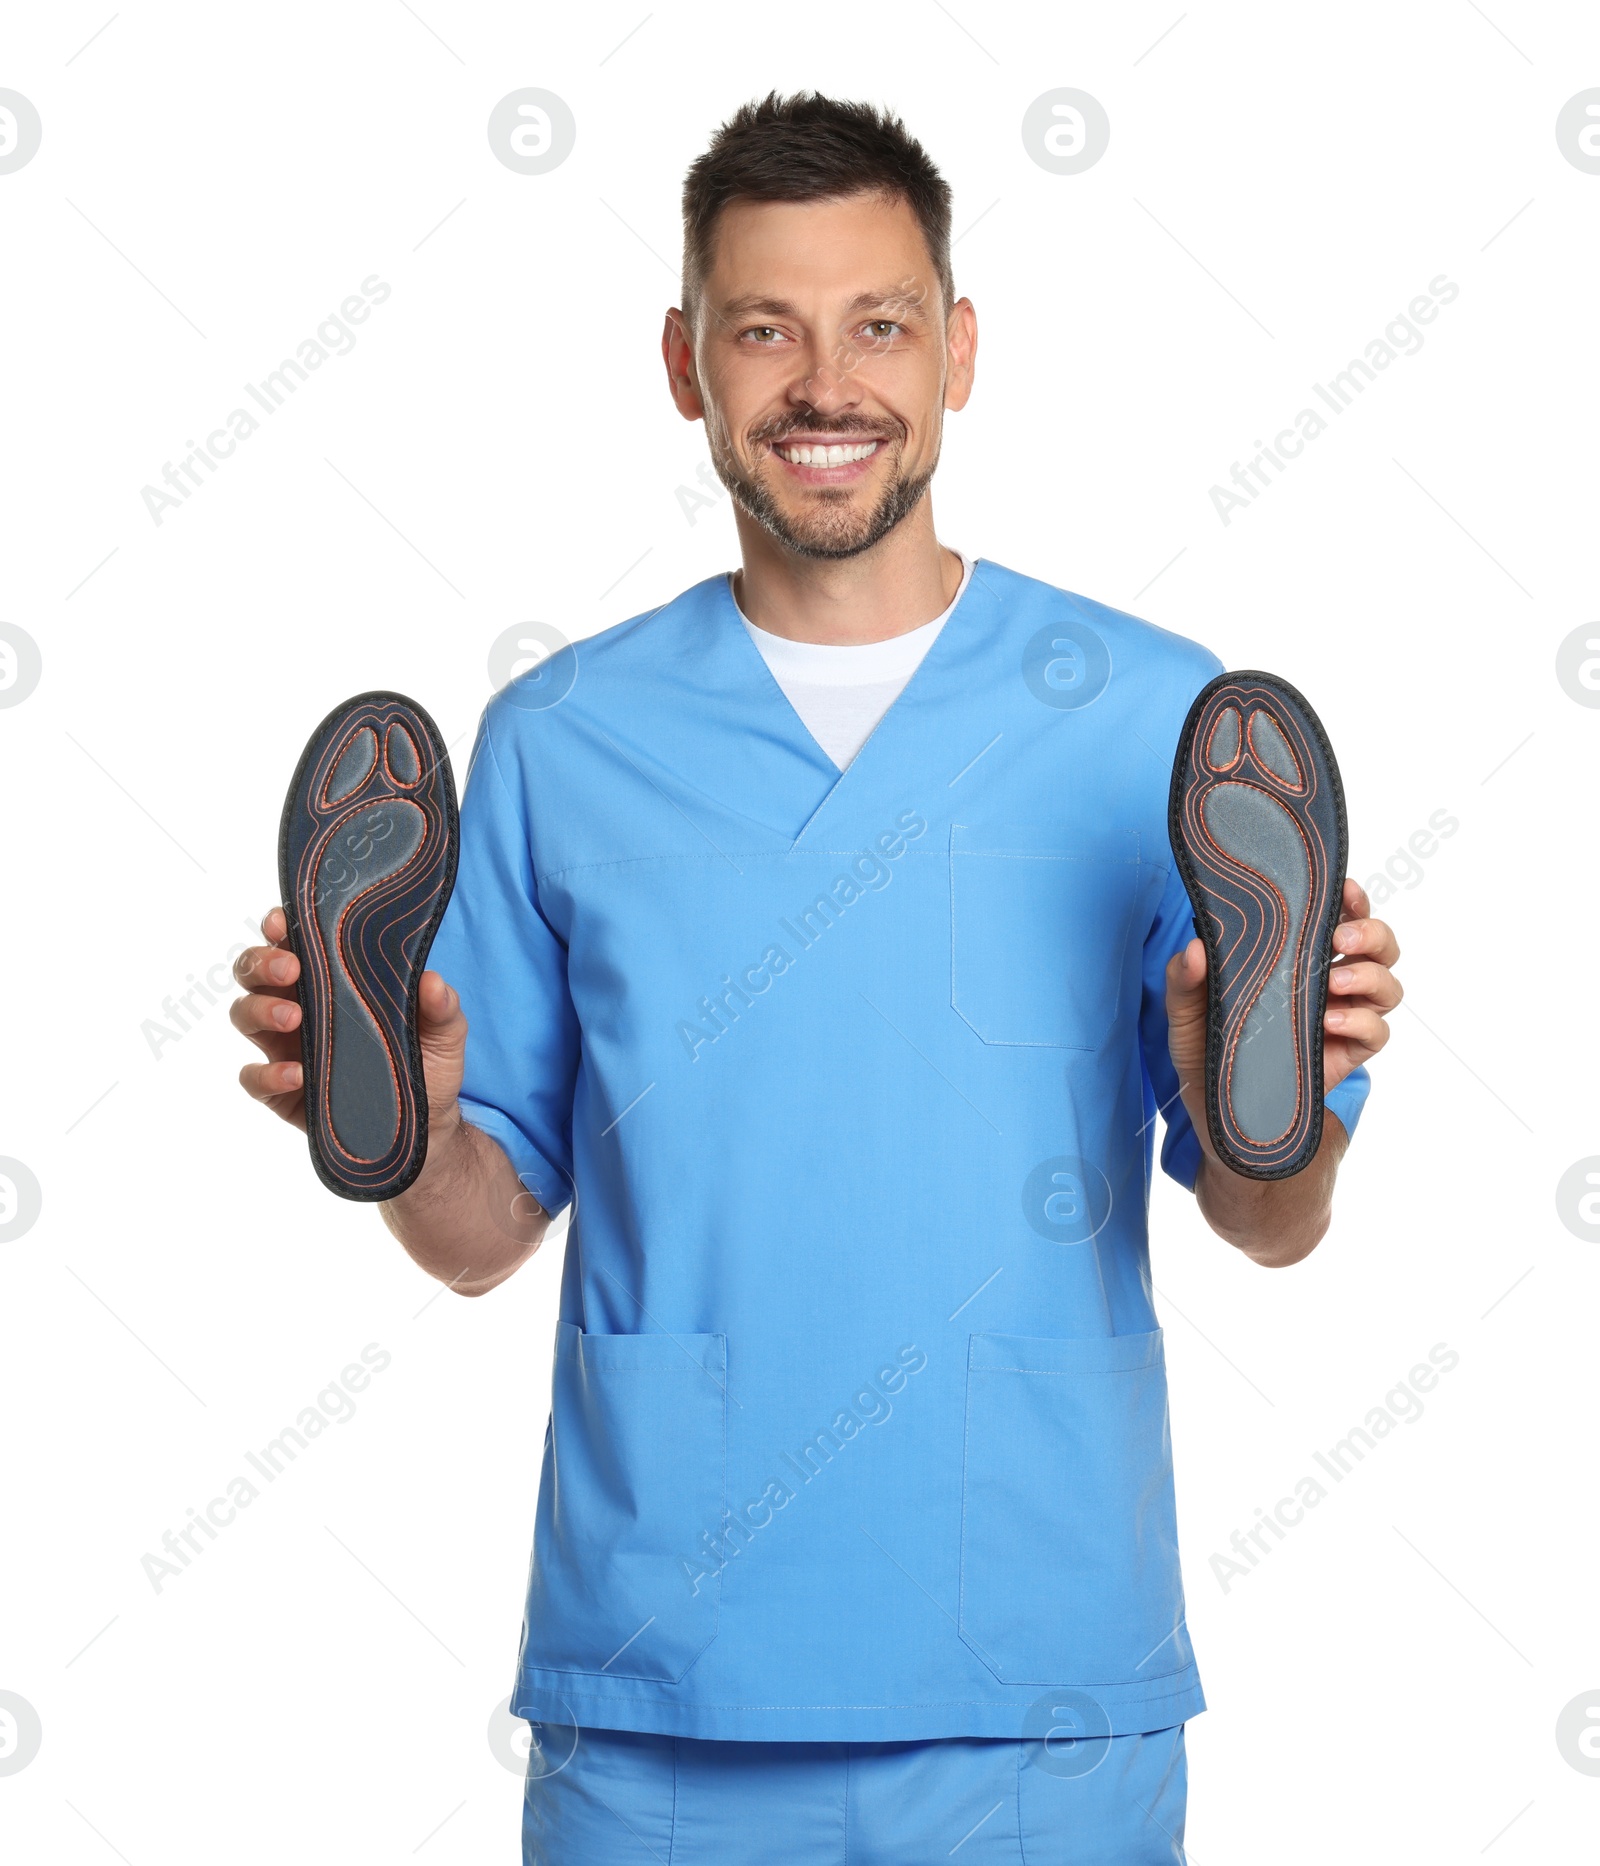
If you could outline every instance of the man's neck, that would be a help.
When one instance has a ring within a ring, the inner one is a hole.
[[[759,628],[791,640],[838,645],[860,645],[900,635],[934,620],[948,608],[960,585],[963,567],[958,554],[937,543],[925,504],[868,551],[846,560],[797,557],[742,513],[737,513],[743,568],[734,573],[733,592],[743,614]]]

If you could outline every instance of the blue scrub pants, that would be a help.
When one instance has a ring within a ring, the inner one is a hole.
[[[955,1738],[897,1742],[782,1742],[709,1740],[535,1723],[524,1804],[523,1866],[944,1866],[1177,1866],[1182,1866],[1187,1778],[1183,1726],[1059,1747],[1034,1739]]]

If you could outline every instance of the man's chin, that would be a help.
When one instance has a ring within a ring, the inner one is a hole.
[[[794,553],[805,558],[821,560],[843,560],[859,555],[872,547],[885,533],[865,524],[844,531],[812,527],[801,528],[789,523],[780,515],[765,517],[758,514],[758,518],[773,537]]]
[[[823,517],[814,510],[804,515],[788,512],[763,489],[736,489],[734,495],[740,505],[776,540],[797,556],[815,560],[846,560],[871,550],[910,513],[926,488],[926,479],[913,486],[902,485],[872,510],[836,510]]]

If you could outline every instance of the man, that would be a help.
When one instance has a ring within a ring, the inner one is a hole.
[[[700,421],[735,511],[742,567],[579,645],[495,697],[482,721],[463,807],[459,879],[419,999],[433,1138],[424,1172],[383,1214],[415,1261],[462,1294],[485,1294],[533,1254],[551,1217],[572,1204],[526,1625],[512,1710],[536,1724],[524,1822],[527,1861],[916,1862],[1144,1863],[1182,1858],[1185,1720],[1204,1706],[1182,1610],[1161,1335],[1151,1306],[1145,1216],[1158,1110],[1163,1160],[1222,1238],[1266,1266],[1302,1259],[1327,1230],[1335,1174],[1398,994],[1395,939],[1348,881],[1327,1010],[1325,1139],[1304,1173],[1273,1183],[1235,1177],[1213,1153],[1204,1116],[1205,958],[1166,838],[1167,781],[1184,712],[1221,663],[1195,644],[937,542],[929,494],[943,423],[972,393],[977,319],[950,279],[948,186],[899,122],[865,106],[776,96],[738,111],[687,175],[683,305],[668,312],[662,351],[678,411]],[[241,965],[236,1021],[270,1058],[242,1072],[252,1095],[301,1120],[294,961],[276,912]]]

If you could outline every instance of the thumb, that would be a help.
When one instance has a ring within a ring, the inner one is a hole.
[[[468,1025],[457,993],[436,971],[424,971],[418,989],[418,1033],[430,1106],[434,1113],[452,1112],[461,1087]]]
[[[1176,1015],[1188,1017],[1205,1015],[1207,966],[1204,942],[1196,936],[1169,962],[1167,969],[1167,990],[1169,1021]]]
[[[1168,1050],[1187,1104],[1198,1128],[1201,1122],[1192,1096],[1204,1076],[1208,1027],[1207,963],[1204,943],[1197,936],[1169,961],[1166,978],[1167,990]]]

